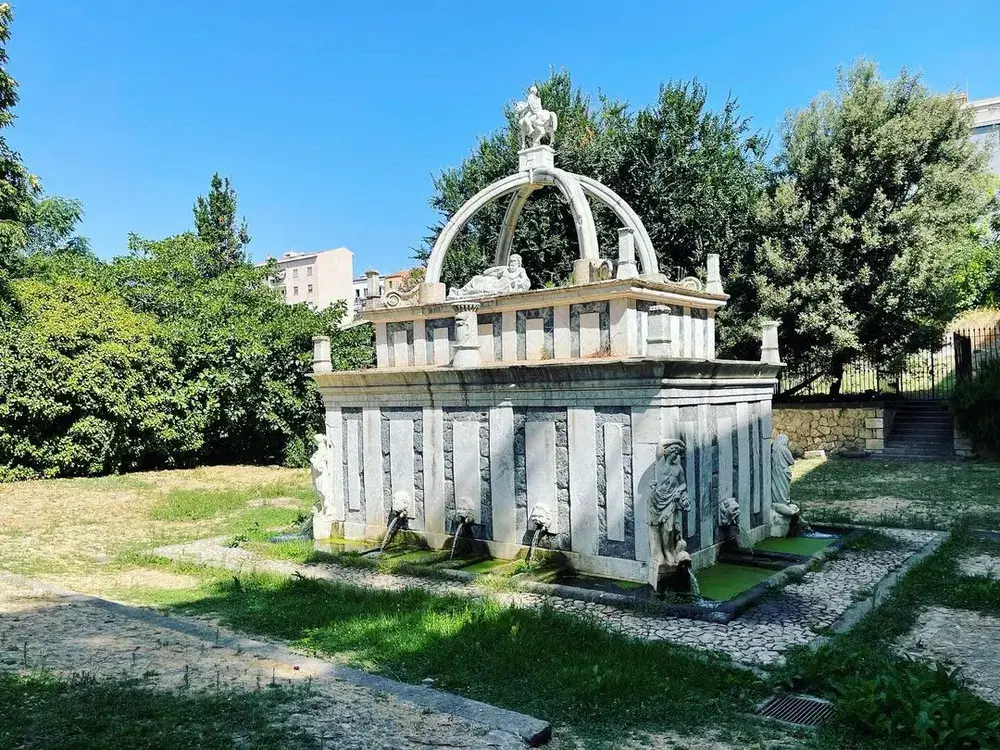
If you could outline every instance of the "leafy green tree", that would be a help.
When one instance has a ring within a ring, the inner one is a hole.
[[[765,315],[781,320],[783,354],[789,359],[841,377],[844,364],[861,354],[888,365],[907,354],[933,344],[956,312],[957,298],[952,280],[956,268],[970,255],[978,242],[969,228],[979,220],[985,208],[984,155],[969,141],[970,115],[955,96],[931,94],[919,78],[903,70],[895,80],[882,80],[874,63],[862,61],[840,74],[836,94],[818,96],[807,109],[789,114],[785,123],[775,179],[762,213],[765,239],[756,255],[757,274],[752,292]]]
[[[200,462],[284,462],[291,457],[301,459],[301,446],[322,424],[322,411],[316,387],[309,376],[313,335],[333,332],[344,311],[343,306],[317,312],[304,305],[287,305],[265,282],[271,270],[240,262],[217,276],[205,278],[201,271],[216,249],[191,233],[155,242],[132,237],[129,256],[113,261],[110,282],[119,290],[132,308],[158,320],[167,351],[181,378],[178,395],[185,409],[199,418],[202,444],[195,449]]]
[[[3,287],[8,274],[28,242],[27,224],[40,188],[37,178],[26,170],[18,153],[11,149],[5,137],[0,134],[0,302],[4,296]],[[17,83],[6,71],[8,59],[7,44],[10,38],[10,25],[13,19],[13,14],[9,3],[1,3],[0,8],[0,129],[8,127],[14,122],[13,109],[18,100]]]
[[[150,316],[132,311],[117,294],[105,290],[86,279],[65,275],[52,278],[16,279],[10,284],[19,309],[14,324],[0,327],[0,481],[27,478],[82,474],[86,475],[185,464],[196,454],[199,438],[198,416],[177,399],[184,387],[163,343],[157,323]]]
[[[88,239],[77,234],[77,228],[84,215],[83,207],[81,201],[55,196],[47,196],[37,201],[32,208],[26,222],[27,239],[25,250],[28,255],[39,254],[52,255],[59,254],[85,256],[91,256],[91,251]]]
[[[959,296],[959,307],[962,311],[982,307],[1000,307],[1000,177],[990,174],[986,189],[990,201],[988,213],[972,229],[973,235],[980,241],[957,271],[955,281]]]
[[[545,107],[558,113],[559,127],[556,135],[557,165],[564,169],[594,177],[620,194],[641,215],[657,252],[661,270],[671,276],[679,266],[686,273],[702,273],[707,252],[720,252],[729,291],[738,307],[740,290],[748,284],[756,238],[756,208],[765,185],[762,159],[766,144],[754,131],[730,98],[717,113],[707,108],[707,90],[697,82],[664,84],[654,104],[633,112],[626,103],[600,96],[596,102],[573,86],[568,72],[555,72],[538,85]],[[568,277],[579,253],[573,220],[562,196],[555,189],[535,192],[525,207],[513,239],[534,286],[562,283]],[[442,214],[416,255],[424,261],[448,218],[468,199],[491,182],[517,171],[518,136],[514,112],[507,108],[507,126],[482,139],[460,166],[444,171],[436,180],[431,205]],[[443,280],[449,283],[462,282],[492,263],[506,205],[499,201],[477,213],[453,244],[444,265]],[[603,255],[615,258],[619,223],[611,211],[594,205],[594,216]],[[732,343],[759,333],[734,324],[747,315],[736,309],[722,328]]]
[[[196,231],[199,238],[211,246],[212,251],[202,271],[205,276],[216,276],[245,260],[244,249],[250,240],[245,218],[239,224],[236,217],[238,203],[237,194],[230,184],[229,177],[223,178],[216,172],[211,179],[210,193],[206,196],[198,196],[193,209]]]

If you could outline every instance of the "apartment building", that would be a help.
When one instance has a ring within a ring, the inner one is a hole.
[[[1000,175],[1000,97],[991,98],[969,101],[967,106],[973,110],[973,128],[972,137],[973,141],[986,145],[990,148],[991,152],[990,166],[993,173]]]
[[[312,253],[288,252],[276,259],[279,273],[272,281],[272,287],[281,292],[289,304],[306,303],[317,309],[323,309],[341,300],[348,303],[347,318],[352,318],[354,314],[353,297],[353,254],[349,249],[341,247]]]

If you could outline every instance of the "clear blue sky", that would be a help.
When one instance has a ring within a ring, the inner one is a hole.
[[[661,80],[699,77],[717,105],[731,92],[760,129],[774,130],[788,108],[804,106],[817,92],[833,87],[836,67],[862,55],[875,58],[887,74],[904,65],[923,72],[932,88],[968,88],[972,98],[1000,95],[1000,2],[877,2],[559,2],[368,2],[216,0],[139,1],[15,0],[9,69],[20,83],[19,119],[6,136],[50,193],[82,199],[87,213],[83,231],[103,258],[124,252],[128,231],[156,239],[192,226],[191,205],[216,170],[232,179],[251,230],[253,257],[347,245],[355,252],[355,270],[404,267],[434,216],[427,204],[433,174],[460,161],[479,137],[502,124],[502,104],[521,95],[532,80],[546,77],[550,66],[570,70],[576,85],[643,105],[654,97]]]

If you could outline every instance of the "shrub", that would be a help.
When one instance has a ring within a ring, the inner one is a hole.
[[[961,379],[957,382],[952,400],[952,410],[960,431],[968,437],[979,451],[986,455],[995,455],[1000,452],[1000,358],[995,358],[981,363],[972,377]]]
[[[877,741],[886,741],[890,747],[911,746],[922,748],[958,749],[1000,746],[1000,710],[962,688],[955,672],[939,664],[934,670],[916,662],[900,662],[892,669],[878,675],[873,679],[849,678],[837,685],[838,698],[835,703],[838,723],[857,735]]]
[[[184,464],[201,447],[196,421],[178,405],[179,376],[160,341],[155,320],[130,310],[117,295],[103,291],[82,278],[58,277],[17,281],[10,285],[20,312],[16,319],[5,320],[0,332],[0,480],[62,475],[90,475],[148,467]]]

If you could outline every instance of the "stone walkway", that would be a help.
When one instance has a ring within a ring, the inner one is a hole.
[[[226,567],[236,571],[268,571],[290,576],[294,573],[313,578],[342,582],[366,588],[393,590],[417,588],[436,594],[481,597],[489,596],[516,607],[539,607],[547,604],[559,610],[593,618],[613,631],[648,640],[666,640],[696,648],[724,652],[739,662],[754,665],[776,664],[787,649],[810,643],[822,629],[829,627],[857,600],[865,598],[878,583],[935,537],[935,532],[887,529],[881,531],[903,543],[899,548],[887,551],[847,551],[824,564],[820,570],[806,573],[800,581],[785,586],[776,596],[768,597],[728,624],[712,623],[617,608],[613,606],[524,592],[488,592],[474,583],[419,578],[326,564],[301,565],[264,559],[245,550],[226,547],[220,538],[156,549],[156,553],[168,558]]]
[[[287,716],[276,717],[289,732],[303,732],[317,739],[321,747],[342,750],[421,748],[432,746],[510,750],[524,745],[517,737],[452,715],[430,710],[337,677],[328,663],[271,647],[266,653],[280,653],[282,658],[271,658],[251,648],[232,648],[233,634],[221,628],[217,638],[205,638],[141,619],[142,610],[122,606],[114,610],[99,606],[99,600],[54,594],[31,583],[0,575],[0,669],[26,673],[42,669],[66,676],[83,673],[104,677],[134,676],[160,689],[257,689],[271,684],[309,686],[309,695],[293,697]]]
[[[901,644],[901,650],[912,657],[928,661],[940,661],[961,668],[961,676],[967,680],[970,689],[988,701],[1000,704],[1000,650],[997,646],[1000,641],[1000,618],[983,615],[976,612],[942,607],[932,607],[922,612],[916,626]]]

